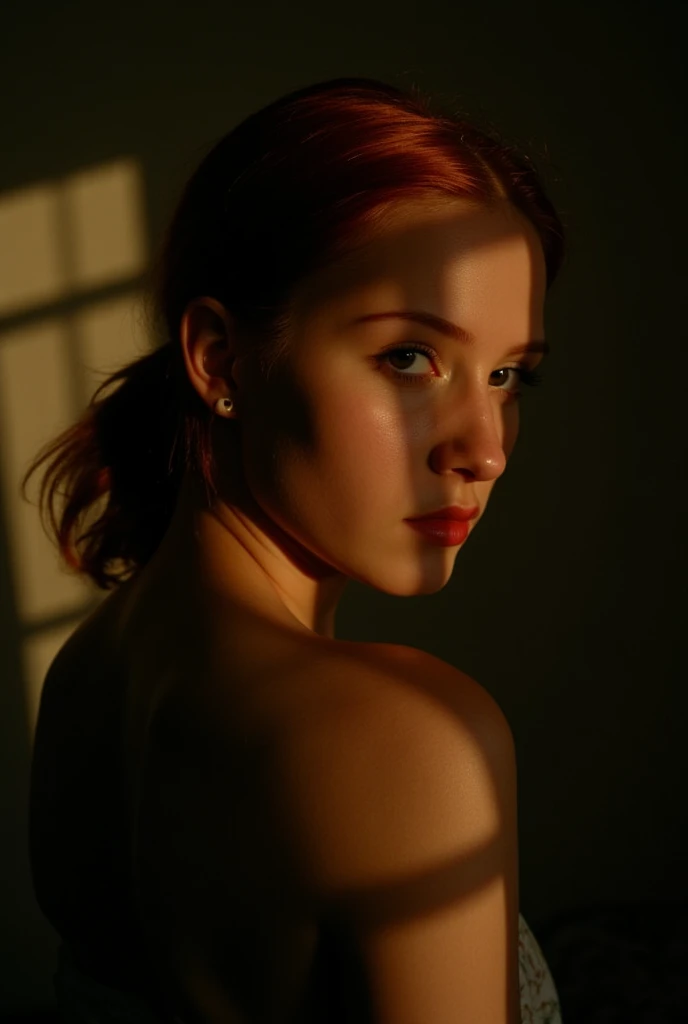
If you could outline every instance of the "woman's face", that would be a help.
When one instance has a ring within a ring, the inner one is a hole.
[[[456,201],[449,204],[406,203],[354,257],[311,278],[294,298],[295,326],[286,365],[267,380],[251,375],[236,359],[231,381],[240,426],[245,480],[251,498],[241,511],[229,495],[226,523],[245,548],[245,526],[258,563],[300,620],[320,633],[349,577],[394,596],[412,596],[436,592],[448,582],[460,546],[439,546],[411,527],[406,519],[451,505],[478,506],[481,514],[514,446],[519,428],[519,367],[534,369],[543,353],[526,350],[529,342],[544,340],[545,263],[535,228],[508,202],[489,210]],[[447,333],[427,322],[378,315],[411,310],[461,328]],[[432,351],[409,351],[418,343]]]

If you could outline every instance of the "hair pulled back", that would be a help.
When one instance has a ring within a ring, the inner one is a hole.
[[[48,507],[53,537],[70,571],[87,575],[102,589],[109,589],[137,572],[151,557],[168,528],[185,470],[201,475],[208,491],[216,492],[210,432],[213,415],[187,378],[179,337],[180,320],[191,300],[208,295],[223,303],[241,333],[252,344],[263,373],[270,374],[288,352],[291,297],[296,286],[313,272],[348,255],[391,204],[424,197],[463,198],[486,204],[506,197],[532,222],[542,241],[549,289],[563,260],[563,227],[531,161],[486,129],[479,128],[459,115],[435,112],[416,88],[409,93],[377,80],[345,78],[320,83],[290,93],[249,116],[212,147],[186,185],[149,274],[146,300],[155,348],[103,380],[80,419],[40,451],[23,478],[21,489],[41,463],[50,460],[42,478],[39,502]],[[87,529],[85,519],[99,502],[102,511]],[[58,517],[54,509],[58,489],[66,499]]]

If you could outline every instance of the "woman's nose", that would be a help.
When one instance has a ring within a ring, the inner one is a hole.
[[[504,472],[510,452],[515,442],[517,427],[512,414],[505,416],[504,401],[489,395],[478,394],[476,388],[471,394],[465,393],[459,407],[454,408],[443,439],[433,450],[433,456],[438,462],[436,467],[444,471],[464,472],[476,480],[494,480]]]

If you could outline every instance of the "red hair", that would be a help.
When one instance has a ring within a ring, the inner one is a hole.
[[[530,160],[489,132],[456,115],[431,111],[429,99],[375,80],[349,78],[320,83],[292,93],[255,112],[217,142],[188,181],[151,270],[147,301],[157,348],[111,375],[97,388],[82,418],[39,452],[22,480],[22,490],[37,467],[51,458],[41,482],[40,506],[48,505],[52,530],[63,559],[74,572],[88,575],[102,589],[109,589],[146,565],[167,530],[185,470],[199,473],[209,490],[216,493],[210,435],[213,414],[190,383],[183,360],[178,328],[185,310],[194,297],[213,296],[223,304],[253,348],[266,375],[287,355],[291,327],[290,299],[296,286],[317,270],[349,254],[392,204],[433,196],[468,199],[486,205],[506,197],[532,222],[542,242],[549,289],[563,259],[563,227]],[[106,507],[89,529],[82,528],[85,514],[103,497]],[[67,500],[57,521],[54,504],[59,485]],[[106,397],[100,394],[117,383],[118,387]]]

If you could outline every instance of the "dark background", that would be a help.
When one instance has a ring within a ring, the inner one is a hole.
[[[144,168],[148,239],[158,240],[178,191],[209,145],[255,109],[299,86],[344,75],[372,76],[403,86],[415,82],[439,99],[487,121],[534,156],[568,229],[569,255],[549,300],[545,327],[552,348],[544,386],[523,398],[520,440],[479,528],[457,560],[453,578],[441,593],[417,599],[392,598],[352,582],[339,609],[337,632],[343,638],[385,640],[420,646],[470,673],[496,697],[512,726],[518,754],[521,910],[552,960],[553,973],[564,985],[564,967],[555,969],[555,925],[599,907],[661,908],[668,922],[687,904],[685,569],[686,241],[685,9],[681,2],[603,3],[502,2],[344,3],[120,2],[113,6],[89,2],[4,4],[0,18],[0,192],[44,181],[121,156],[134,155]],[[33,903],[26,857],[26,804],[29,756],[20,710],[16,626],[5,529],[0,537],[0,646],[2,654],[1,775],[4,843],[0,853],[0,1012],[47,1005],[56,938]]]

